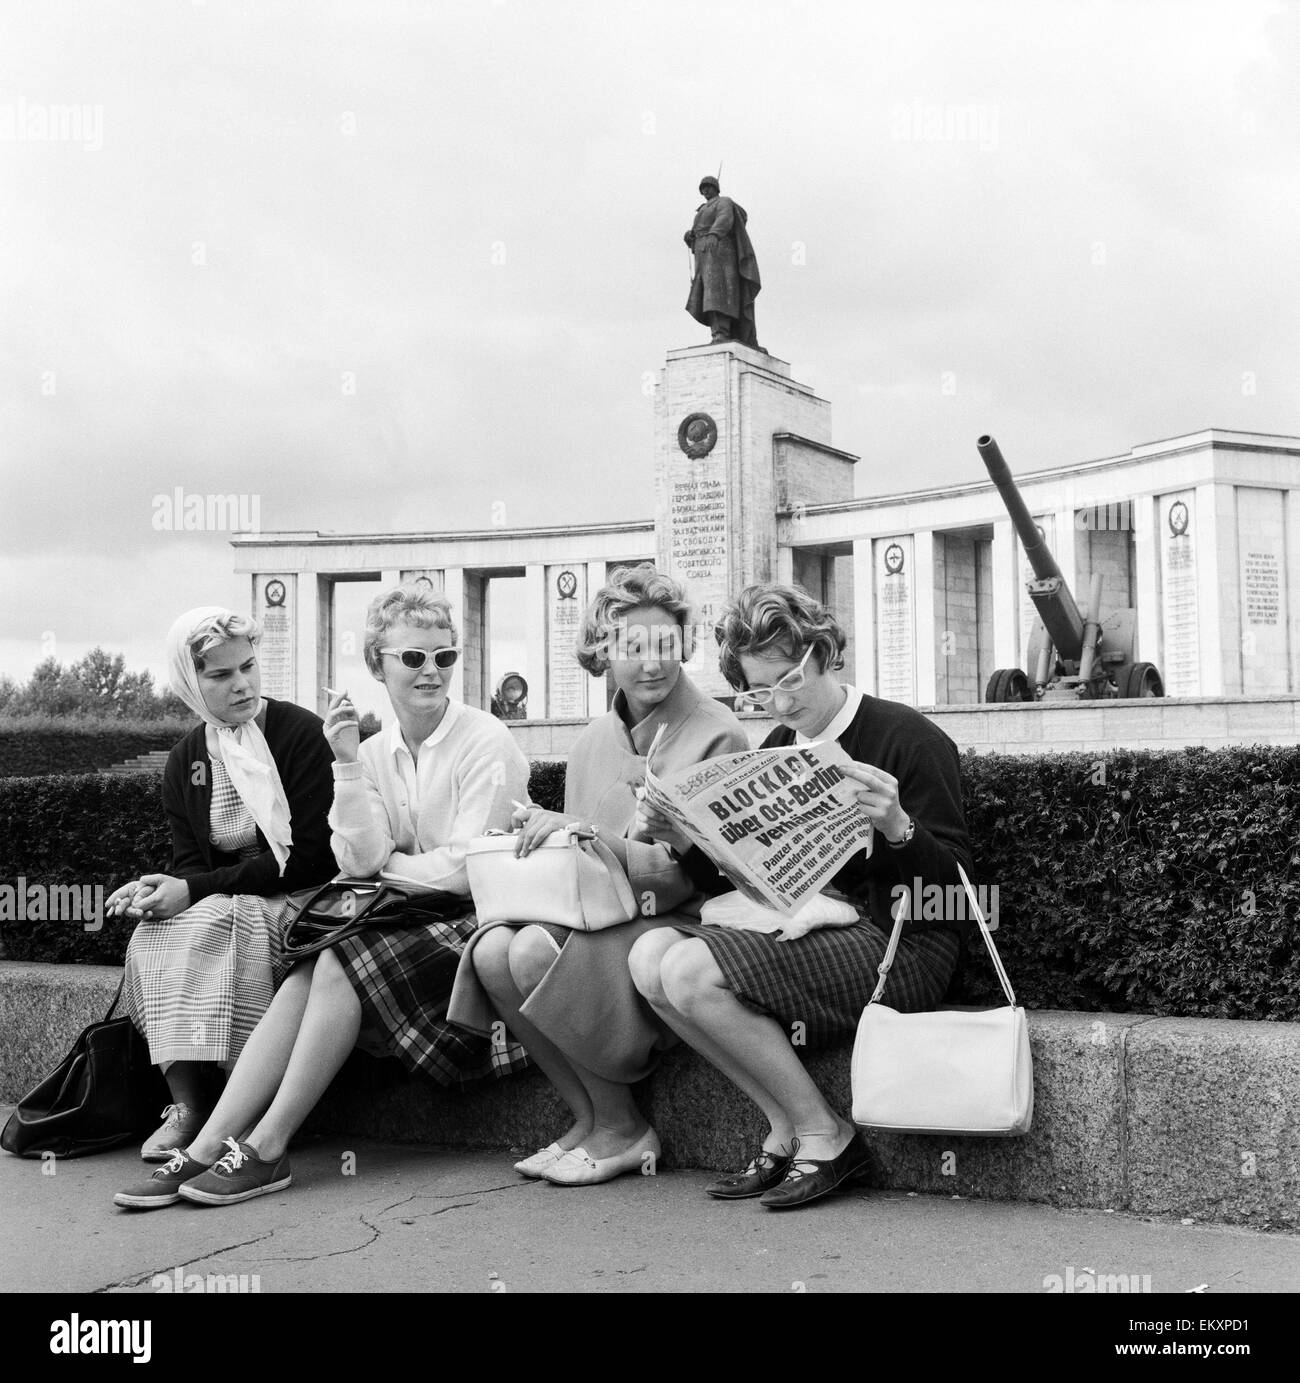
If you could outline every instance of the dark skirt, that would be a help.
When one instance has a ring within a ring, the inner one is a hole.
[[[705,941],[728,986],[747,1007],[771,1017],[788,1029],[799,1022],[800,1045],[810,1050],[831,1046],[853,1036],[878,979],[878,967],[888,947],[888,935],[865,919],[846,927],[823,927],[793,941],[780,941],[765,933],[678,921],[672,923],[679,931]],[[930,1011],[941,1003],[957,961],[960,945],[958,936],[948,929],[925,929],[902,936],[880,1001],[901,1012]]]
[[[501,1078],[528,1067],[525,1050],[506,1036],[504,1025],[485,1036],[448,1023],[447,1010],[453,983],[467,940],[476,932],[477,920],[473,913],[455,920],[390,930],[365,932],[340,942],[334,949],[358,996],[362,1012],[361,1045],[396,1057],[408,1070],[444,1086],[463,1088],[490,1078]]]

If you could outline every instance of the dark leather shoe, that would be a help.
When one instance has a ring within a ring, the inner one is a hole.
[[[740,1199],[758,1196],[777,1186],[784,1180],[793,1160],[793,1155],[762,1151],[754,1157],[743,1171],[725,1176],[705,1188],[707,1194],[718,1199]]]
[[[844,1149],[835,1159],[818,1161],[798,1156],[797,1145],[790,1168],[781,1184],[763,1194],[760,1204],[769,1209],[778,1210],[800,1207],[833,1192],[865,1170],[868,1160],[868,1150],[860,1134],[856,1132]]]

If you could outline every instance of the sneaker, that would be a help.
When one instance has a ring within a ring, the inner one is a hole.
[[[207,1170],[179,1188],[179,1193],[184,1199],[206,1205],[232,1204],[288,1188],[292,1179],[287,1153],[273,1163],[260,1158],[251,1144],[239,1142],[228,1136],[224,1141],[230,1150]]]
[[[206,1115],[183,1102],[168,1105],[162,1115],[164,1122],[144,1143],[141,1150],[141,1159],[147,1162],[167,1162],[176,1149],[186,1147],[196,1138],[206,1121]]]
[[[173,1148],[168,1151],[168,1161],[146,1180],[135,1184],[115,1194],[114,1203],[121,1207],[137,1209],[151,1209],[173,1204],[181,1199],[179,1188],[184,1182],[207,1171],[209,1164],[200,1163],[178,1148]]]

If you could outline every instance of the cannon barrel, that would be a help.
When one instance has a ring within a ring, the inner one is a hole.
[[[992,436],[984,435],[978,439],[976,445],[991,478],[1001,495],[1009,515],[1017,531],[1026,557],[1038,578],[1042,580],[1053,578],[1064,580],[1058,565],[1028,510],[997,444]]]
[[[1037,579],[1029,585],[1029,594],[1060,658],[1078,662],[1083,652],[1085,623],[1068,584],[1028,510],[996,442],[991,435],[983,435],[976,441],[977,448],[995,485],[998,489]]]

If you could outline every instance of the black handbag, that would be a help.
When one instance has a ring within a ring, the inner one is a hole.
[[[108,1150],[147,1132],[170,1097],[160,1070],[151,1063],[147,1042],[127,1016],[112,1017],[123,991],[121,983],[105,1018],[84,1029],[63,1061],[21,1100],[0,1133],[0,1148],[18,1156],[36,1157],[49,1152],[60,1157],[73,1157]]]
[[[464,895],[376,878],[365,879],[339,878],[320,886],[289,894],[290,919],[284,935],[283,954],[291,964],[331,947],[349,937],[368,930],[411,927],[460,918],[474,909],[472,899]]]

